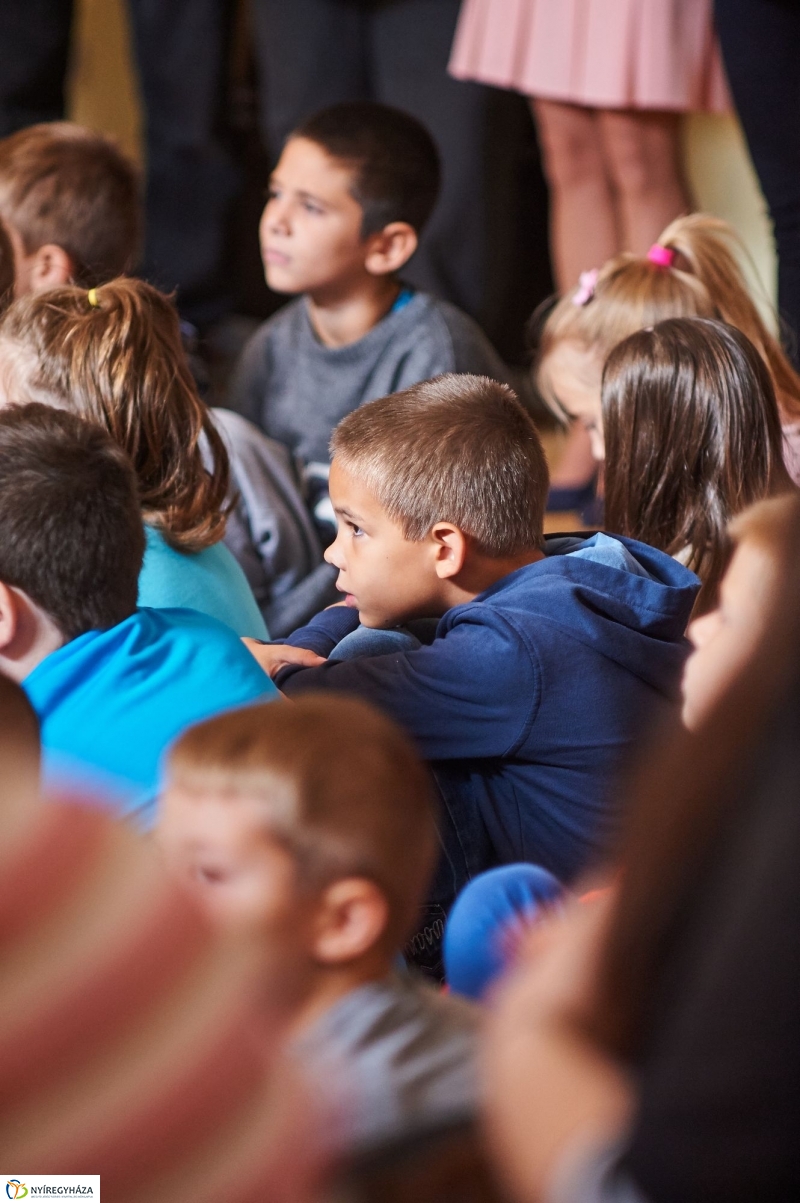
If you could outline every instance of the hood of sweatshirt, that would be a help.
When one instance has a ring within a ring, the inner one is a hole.
[[[565,639],[583,642],[663,693],[665,680],[674,680],[689,645],[683,636],[701,583],[695,574],[670,556],[639,541],[600,533],[584,539],[579,536],[552,536],[545,539],[545,558],[510,573],[474,600],[497,608],[513,623],[515,610],[524,613],[526,627],[533,612],[541,621],[563,629]]]

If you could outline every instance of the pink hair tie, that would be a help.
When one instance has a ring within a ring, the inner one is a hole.
[[[652,245],[647,254],[647,259],[658,266],[668,268],[673,266],[676,256],[676,251],[657,243]]]
[[[576,306],[580,307],[585,305],[593,298],[599,273],[597,268],[582,272],[579,277],[579,286],[572,298],[572,303]]]

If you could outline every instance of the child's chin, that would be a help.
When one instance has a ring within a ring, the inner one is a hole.
[[[290,295],[294,295],[305,292],[306,288],[303,284],[299,284],[284,272],[269,265],[265,271],[265,277],[268,287],[275,292]]]

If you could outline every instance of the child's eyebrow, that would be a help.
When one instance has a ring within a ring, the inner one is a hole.
[[[358,515],[345,506],[334,506],[334,513],[356,523],[360,523],[361,519]]]

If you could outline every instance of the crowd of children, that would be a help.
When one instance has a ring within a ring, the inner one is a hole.
[[[209,409],[191,372],[173,299],[133,276],[141,227],[136,172],[110,140],[70,124],[37,126],[0,141],[0,744],[8,796],[2,845],[53,888],[29,921],[13,906],[14,856],[0,877],[0,944],[8,948],[1,989],[0,1081],[26,1081],[21,1118],[0,1122],[0,1151],[56,1171],[60,1157],[81,1173],[106,1164],[116,1199],[137,1199],[145,1181],[162,1197],[213,1199],[226,1167],[241,1199],[263,1199],[265,1175],[292,1197],[307,1083],[314,1085],[315,1148],[325,1162],[421,1128],[471,1120],[485,1108],[511,1193],[526,1199],[524,1180],[547,1182],[578,1120],[612,1149],[635,1107],[620,1040],[603,1043],[595,977],[637,875],[625,853],[622,773],[657,728],[682,722],[698,739],[761,650],[795,529],[800,461],[800,379],[749,292],[731,230],[698,214],[674,221],[645,258],[624,254],[584,275],[540,323],[533,385],[564,421],[590,436],[595,467],[576,493],[593,497],[601,529],[545,535],[550,471],[530,405],[476,324],[452,305],[405,286],[403,272],[438,194],[438,150],[417,120],[380,104],[347,103],[322,111],[290,135],[273,174],[259,234],[268,284],[293,299],[251,337],[230,384],[229,408]],[[163,1062],[166,1088],[136,1094],[136,1048],[116,1060],[103,1055],[126,1034],[137,1029],[143,1067]],[[263,1036],[267,1012],[287,1061],[291,1120],[276,1121],[274,1050]],[[510,987],[488,1030],[497,1063],[487,1072],[481,1014],[514,962],[526,983]],[[513,1079],[514,1048],[535,1068],[538,1109]],[[592,1046],[570,1052],[582,1009],[593,1017]],[[521,1127],[530,1109],[549,1136],[526,1150]],[[603,888],[575,905],[568,897],[592,873]],[[220,1157],[202,1188],[203,1139]],[[97,983],[73,967],[95,958]],[[137,970],[148,980],[120,1002]],[[547,1117],[550,1069],[559,1092]],[[67,1123],[57,1100],[78,1099]],[[134,1152],[162,1139],[159,1156]]]

